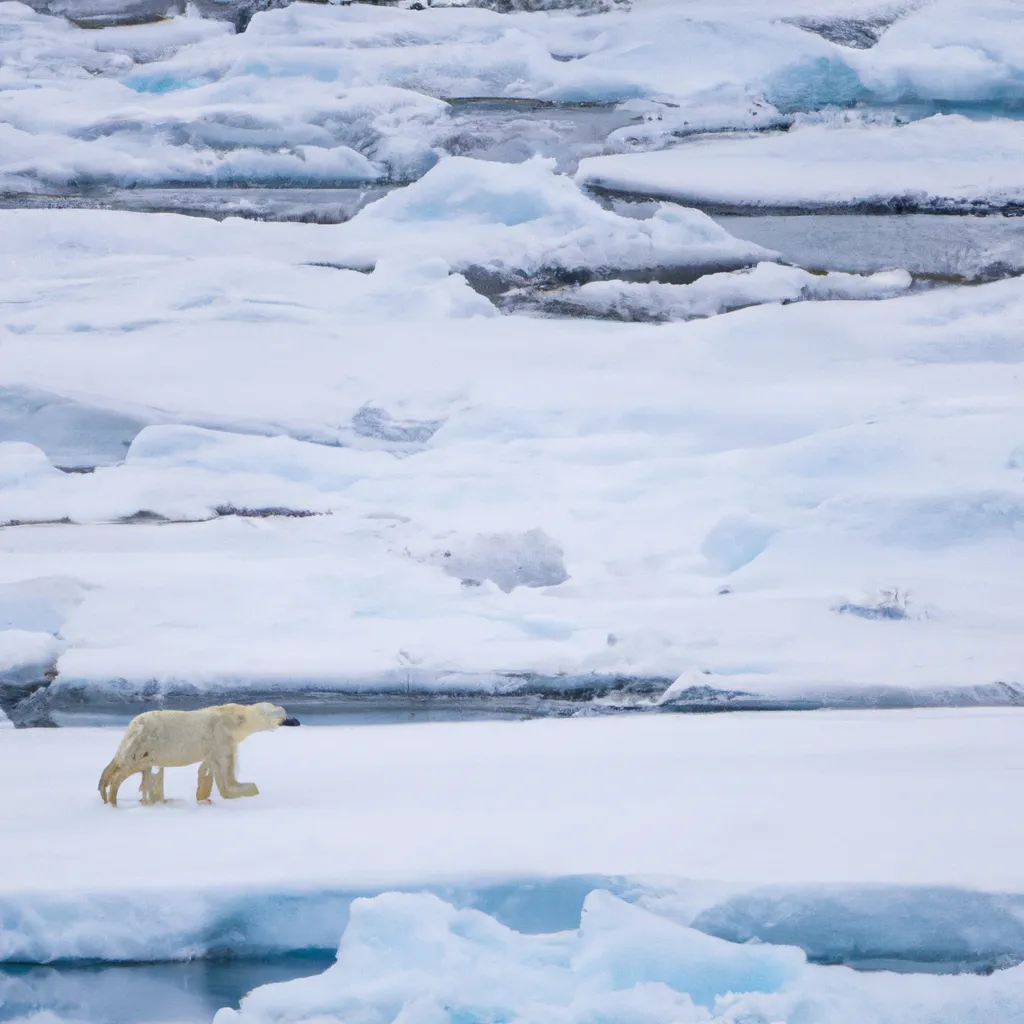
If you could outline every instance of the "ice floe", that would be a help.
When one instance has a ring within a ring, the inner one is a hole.
[[[913,964],[974,968],[1017,962],[1024,953],[1019,923],[1024,876],[1018,859],[1021,820],[1007,813],[1021,762],[1017,708],[879,712],[874,711],[602,718],[510,723],[465,723],[355,727],[311,726],[253,737],[241,746],[239,776],[259,783],[257,799],[195,805],[195,768],[167,770],[167,806],[141,807],[135,785],[126,785],[116,811],[100,802],[95,780],[120,740],[117,729],[8,730],[0,744],[0,770],[11,780],[7,810],[17,824],[0,848],[0,959],[11,963],[65,960],[163,960],[225,954],[247,957],[335,948],[352,898],[392,889],[430,889],[457,905],[477,907],[522,932],[575,928],[582,899],[592,888],[606,888],[664,917],[740,942],[752,938],[801,947],[816,959],[901,958]],[[109,868],[112,847],[144,852]]]
[[[634,283],[616,280],[591,282],[547,296],[547,301],[566,311],[632,320],[686,320],[716,315],[730,310],[766,303],[786,303],[809,300],[884,299],[905,293],[913,282],[907,271],[892,271],[863,276],[841,273],[812,274],[799,268],[770,263],[760,263],[750,270],[704,275],[691,284]]]
[[[581,163],[577,178],[582,184],[647,196],[669,198],[706,208],[817,209],[867,208],[876,210],[980,212],[1018,208],[1024,200],[1017,172],[1024,150],[1024,122],[1010,119],[977,121],[958,115],[937,115],[905,125],[807,124],[784,134],[741,139],[704,140],[666,151],[587,158]]]

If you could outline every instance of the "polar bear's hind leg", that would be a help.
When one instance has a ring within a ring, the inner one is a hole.
[[[210,803],[214,779],[213,769],[209,760],[204,760],[199,766],[196,796],[197,803]]]
[[[212,768],[218,791],[222,798],[230,799],[255,796],[259,795],[258,787],[253,783],[239,783],[235,775],[236,763],[236,748],[232,747],[226,754],[212,759]]]

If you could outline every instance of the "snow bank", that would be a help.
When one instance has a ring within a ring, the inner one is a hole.
[[[644,195],[674,198],[681,202],[712,207],[822,209],[864,207],[891,210],[973,211],[1011,209],[1024,202],[1017,172],[1024,150],[1024,123],[1012,120],[973,121],[958,115],[938,115],[902,126],[809,124],[781,135],[739,139],[709,140],[662,152],[595,157],[582,160],[576,179],[582,184]]]
[[[881,272],[865,276],[844,273],[812,274],[799,268],[760,262],[750,270],[706,275],[689,285],[612,281],[590,282],[574,289],[568,289],[552,297],[555,302],[592,315],[613,316],[628,320],[686,320],[717,315],[731,310],[764,303],[788,303],[807,300],[863,299],[874,300],[889,298],[906,292],[913,279],[904,271]]]
[[[783,946],[730,944],[666,921],[597,890],[586,898],[578,931],[524,937],[476,910],[458,910],[433,896],[390,893],[355,902],[333,966],[320,976],[259,987],[242,1000],[240,1011],[221,1009],[214,1023],[322,1020],[327,1016],[368,1021],[478,1019],[589,1021],[598,1016],[619,1020],[717,1022],[758,1019],[788,1022],[846,1022],[895,1019],[911,1024],[953,1024],[986,1018],[1014,1021],[1024,1018],[1024,967],[986,978],[859,975],[843,968],[808,967],[800,951]]]

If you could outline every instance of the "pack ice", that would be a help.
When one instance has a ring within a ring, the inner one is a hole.
[[[292,5],[255,14],[245,33],[192,12],[156,24],[84,29],[10,0],[0,4],[0,184],[15,191],[55,191],[70,185],[267,184],[345,184],[416,179],[443,153],[541,153],[570,165],[579,156],[663,147],[697,131],[774,129],[791,123],[794,113],[856,103],[910,106],[912,117],[941,110],[1000,111],[1021,103],[1024,55],[1014,0],[946,0],[932,5],[846,0],[823,7],[795,0],[729,6],[699,2],[681,5],[645,0],[583,18],[573,11],[498,12],[458,6],[420,11],[365,5]],[[460,117],[460,101],[481,97],[560,104],[586,102],[619,108],[620,123],[583,146],[568,146],[540,111],[483,129]],[[936,160],[951,176],[971,136],[946,131]],[[867,50],[843,45],[843,25],[875,33],[878,43]],[[1017,146],[1011,133],[991,142],[1011,162]],[[91,16],[103,11],[101,2],[88,5]],[[123,16],[125,3],[107,5]]]
[[[665,708],[698,703],[964,703],[1019,700],[1016,620],[1024,599],[1010,565],[1020,544],[1022,419],[1012,371],[1020,362],[1021,281],[875,301],[828,301],[830,294],[878,299],[905,290],[906,276],[823,278],[772,264],[634,296],[616,275],[672,268],[679,276],[762,259],[764,249],[736,240],[698,211],[662,208],[645,221],[600,208],[541,159],[514,166],[449,157],[414,184],[334,227],[87,211],[0,212],[5,338],[0,354],[6,416],[0,456],[3,582],[18,586],[55,575],[74,579],[81,599],[40,625],[13,619],[11,682],[55,677],[49,696],[226,691],[239,687],[582,693],[635,688],[611,699]],[[578,276],[610,277],[578,289],[598,303],[630,302],[683,317],[761,301],[737,313],[663,326],[500,316],[479,289]]]

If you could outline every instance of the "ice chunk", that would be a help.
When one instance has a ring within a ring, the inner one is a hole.
[[[705,275],[688,285],[615,281],[589,282],[575,289],[566,289],[545,297],[547,302],[601,316],[613,316],[627,320],[685,320],[711,316],[747,306],[765,303],[837,299],[885,299],[904,293],[911,287],[912,277],[904,271],[891,271],[862,276],[844,273],[812,274],[799,268],[763,262],[749,270]]]
[[[725,89],[691,97],[683,104],[636,100],[622,104],[619,109],[637,113],[641,122],[612,131],[607,138],[607,147],[616,152],[633,152],[661,149],[677,144],[679,140],[692,135],[723,131],[760,131],[791,126],[793,117],[783,114],[762,96],[750,96],[745,91]]]
[[[587,898],[579,931],[527,936],[511,931],[479,911],[457,909],[431,895],[390,893],[353,903],[336,964],[318,977],[262,986],[245,996],[238,1011],[224,1008],[215,1016],[215,1024],[243,1024],[340,1019],[386,1024],[394,1021],[511,1020],[577,1024],[598,1019],[664,1024],[671,1022],[734,1024],[749,1020],[804,1024],[899,1021],[903,1024],[955,1024],[989,1018],[1013,1023],[1024,1019],[1023,968],[986,978],[856,974],[846,969],[807,966],[801,951],[781,945],[724,943],[625,903],[597,890]]]
[[[1024,146],[1024,122],[1007,119],[977,121],[958,115],[938,115],[902,126],[808,124],[780,135],[712,140],[660,152],[595,157],[582,160],[576,179],[582,184],[718,208],[833,209],[856,207],[898,211],[919,210],[974,211],[1012,209],[1024,202],[1017,171]]]
[[[1024,37],[1015,0],[939,0],[914,10],[891,26],[873,49],[852,56],[852,63],[866,89],[876,101],[905,103],[913,101],[996,110],[1012,108],[1024,101]]]
[[[543,530],[535,528],[519,534],[511,533],[480,534],[470,538],[454,538],[443,551],[434,552],[428,559],[450,575],[460,579],[467,585],[476,585],[486,580],[492,580],[503,592],[510,593],[516,586],[537,587],[556,586],[569,578],[565,568],[563,550]]]
[[[36,485],[44,481],[52,481],[60,478],[60,472],[52,465],[44,452],[34,445],[26,442],[6,441],[0,443],[0,486],[7,488]]]
[[[647,220],[636,220],[608,211],[580,192],[568,178],[554,174],[554,161],[537,158],[513,166],[452,156],[443,160],[420,180],[371,204],[338,229],[338,259],[354,266],[371,264],[385,255],[444,258],[456,269],[476,268],[510,282],[542,274],[596,274],[611,268],[642,270],[669,267],[740,266],[765,256],[767,251],[755,245],[738,241],[698,211],[665,206]]]
[[[49,673],[53,671],[57,658],[65,646],[49,632],[37,631],[16,628],[0,629],[0,694],[6,688],[20,689],[29,686],[42,684]]]
[[[320,1013],[384,1023],[399,1019],[522,1019],[583,1021],[607,1014],[619,1020],[699,1022],[708,1018],[697,1006],[713,1004],[716,996],[751,990],[774,991],[801,971],[805,958],[797,949],[745,947],[716,940],[623,903],[607,893],[595,891],[586,899],[579,931],[529,936],[512,931],[478,910],[458,910],[432,895],[390,893],[353,903],[335,966],[316,978],[258,988],[243,1000],[240,1012],[221,1010],[215,1024],[237,1021],[307,1020]]]

